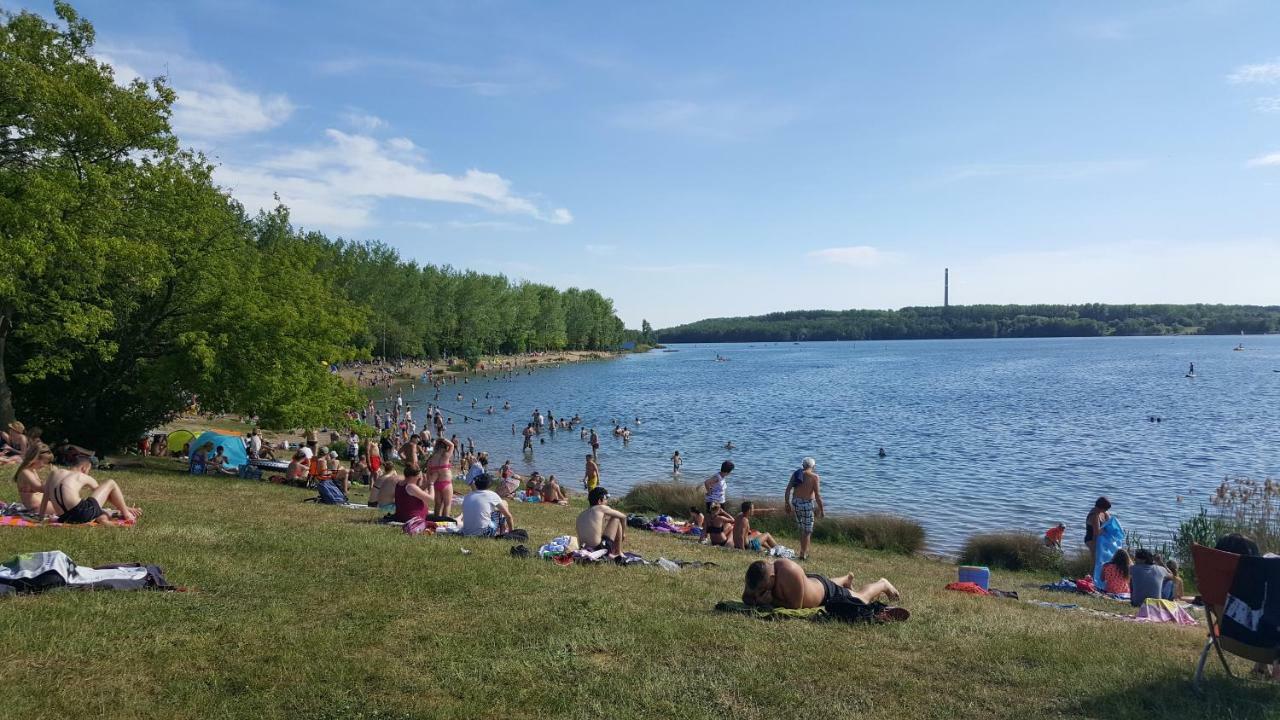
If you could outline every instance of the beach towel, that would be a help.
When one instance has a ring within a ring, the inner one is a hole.
[[[880,624],[891,622],[904,621],[910,617],[910,613],[902,607],[891,607],[879,602],[874,602],[866,605],[859,603],[833,603],[827,607],[799,609],[778,608],[767,606],[753,606],[737,601],[722,601],[715,604],[714,611],[746,615],[763,620],[788,620],[795,619],[815,621],[833,621],[858,624]]]
[[[168,583],[159,567],[134,564],[120,565],[106,565],[93,568],[79,566],[61,551],[43,551],[15,556],[0,566],[0,594],[28,594],[66,587],[77,589],[110,590],[159,589],[166,590],[176,589]]]
[[[1096,579],[1094,583],[1098,590],[1106,591],[1105,582],[1102,578],[1102,567],[1105,563],[1110,562],[1115,553],[1125,545],[1125,532],[1117,518],[1113,516],[1100,528],[1100,532],[1095,541],[1096,552],[1097,556],[1092,577]]]
[[[987,590],[985,590],[976,584],[971,582],[953,582],[946,585],[944,589],[971,594],[985,596],[989,594]]]
[[[116,520],[106,523],[100,523],[96,520],[88,523],[62,523],[52,520],[45,522],[22,516],[0,516],[0,527],[20,527],[24,528],[35,527],[104,527],[131,527],[136,525],[136,521],[128,521]]]
[[[1199,623],[1187,611],[1173,601],[1153,598],[1148,598],[1138,610],[1136,618],[1144,622],[1161,623],[1175,623],[1181,625],[1195,625]]]

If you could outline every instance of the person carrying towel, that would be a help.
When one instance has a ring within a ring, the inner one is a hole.
[[[812,457],[805,457],[801,467],[792,474],[784,494],[784,507],[787,515],[794,515],[801,538],[799,559],[804,560],[808,558],[815,519],[824,516],[824,506],[820,491],[820,479],[815,470],[816,462]]]

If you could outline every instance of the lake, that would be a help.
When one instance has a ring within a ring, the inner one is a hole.
[[[749,496],[781,496],[789,474],[804,456],[816,457],[829,513],[884,511],[907,515],[924,523],[931,551],[954,552],[972,532],[1013,529],[1040,532],[1060,520],[1069,526],[1067,548],[1081,546],[1083,519],[1097,495],[1108,495],[1127,530],[1164,540],[1182,517],[1195,513],[1225,476],[1280,477],[1280,336],[1178,336],[1172,337],[672,345],[675,350],[544,369],[512,379],[477,380],[444,387],[441,404],[454,417],[453,431],[490,453],[492,471],[509,458],[520,473],[554,473],[569,489],[579,489],[586,444],[573,432],[557,432],[525,458],[518,435],[535,407],[564,417],[577,413],[601,435],[602,482],[616,498],[637,481],[672,480],[669,457],[678,448],[685,460],[680,482],[699,483],[728,457],[738,466],[729,483],[730,502]],[[627,446],[611,435],[612,419],[632,425],[634,436]],[[419,386],[411,404],[423,406],[432,396]],[[1193,361],[1197,377],[1184,377]]]

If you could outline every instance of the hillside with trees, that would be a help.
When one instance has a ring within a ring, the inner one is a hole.
[[[656,331],[657,340],[664,343],[695,342],[753,342],[977,338],[1081,337],[1138,335],[1271,333],[1280,331],[1280,306],[1211,305],[1207,304],[1179,305],[1112,305],[1095,303],[1078,305],[981,305],[938,307],[909,307],[898,310],[793,311],[746,317],[708,319]]]
[[[198,401],[205,411],[257,415],[265,427],[319,426],[360,401],[327,367],[332,363],[375,355],[419,358],[566,348],[613,348],[624,330],[609,300],[594,291],[512,282],[504,277],[407,262],[386,245],[333,239],[294,227],[284,206],[252,216],[213,180],[213,165],[201,154],[182,148],[169,123],[177,96],[165,78],[127,80],[94,56],[94,28],[65,3],[57,2],[58,23],[29,12],[0,12],[0,257],[0,427],[18,417],[56,442],[64,438],[105,450],[121,447]]]

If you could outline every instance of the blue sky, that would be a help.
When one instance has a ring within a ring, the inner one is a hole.
[[[953,302],[1280,302],[1280,3],[1245,0],[1179,2],[649,3],[549,2],[166,2],[83,0],[74,4],[98,28],[98,52],[127,74],[167,74],[181,95],[173,122],[182,140],[220,162],[217,178],[251,209],[268,205],[278,192],[301,225],[347,238],[384,240],[410,258],[565,286],[595,287],[612,298],[629,327],[646,318],[659,327],[700,318],[805,308],[895,307],[941,303],[942,268],[951,267]],[[0,1],[0,7],[52,13],[52,3]]]

